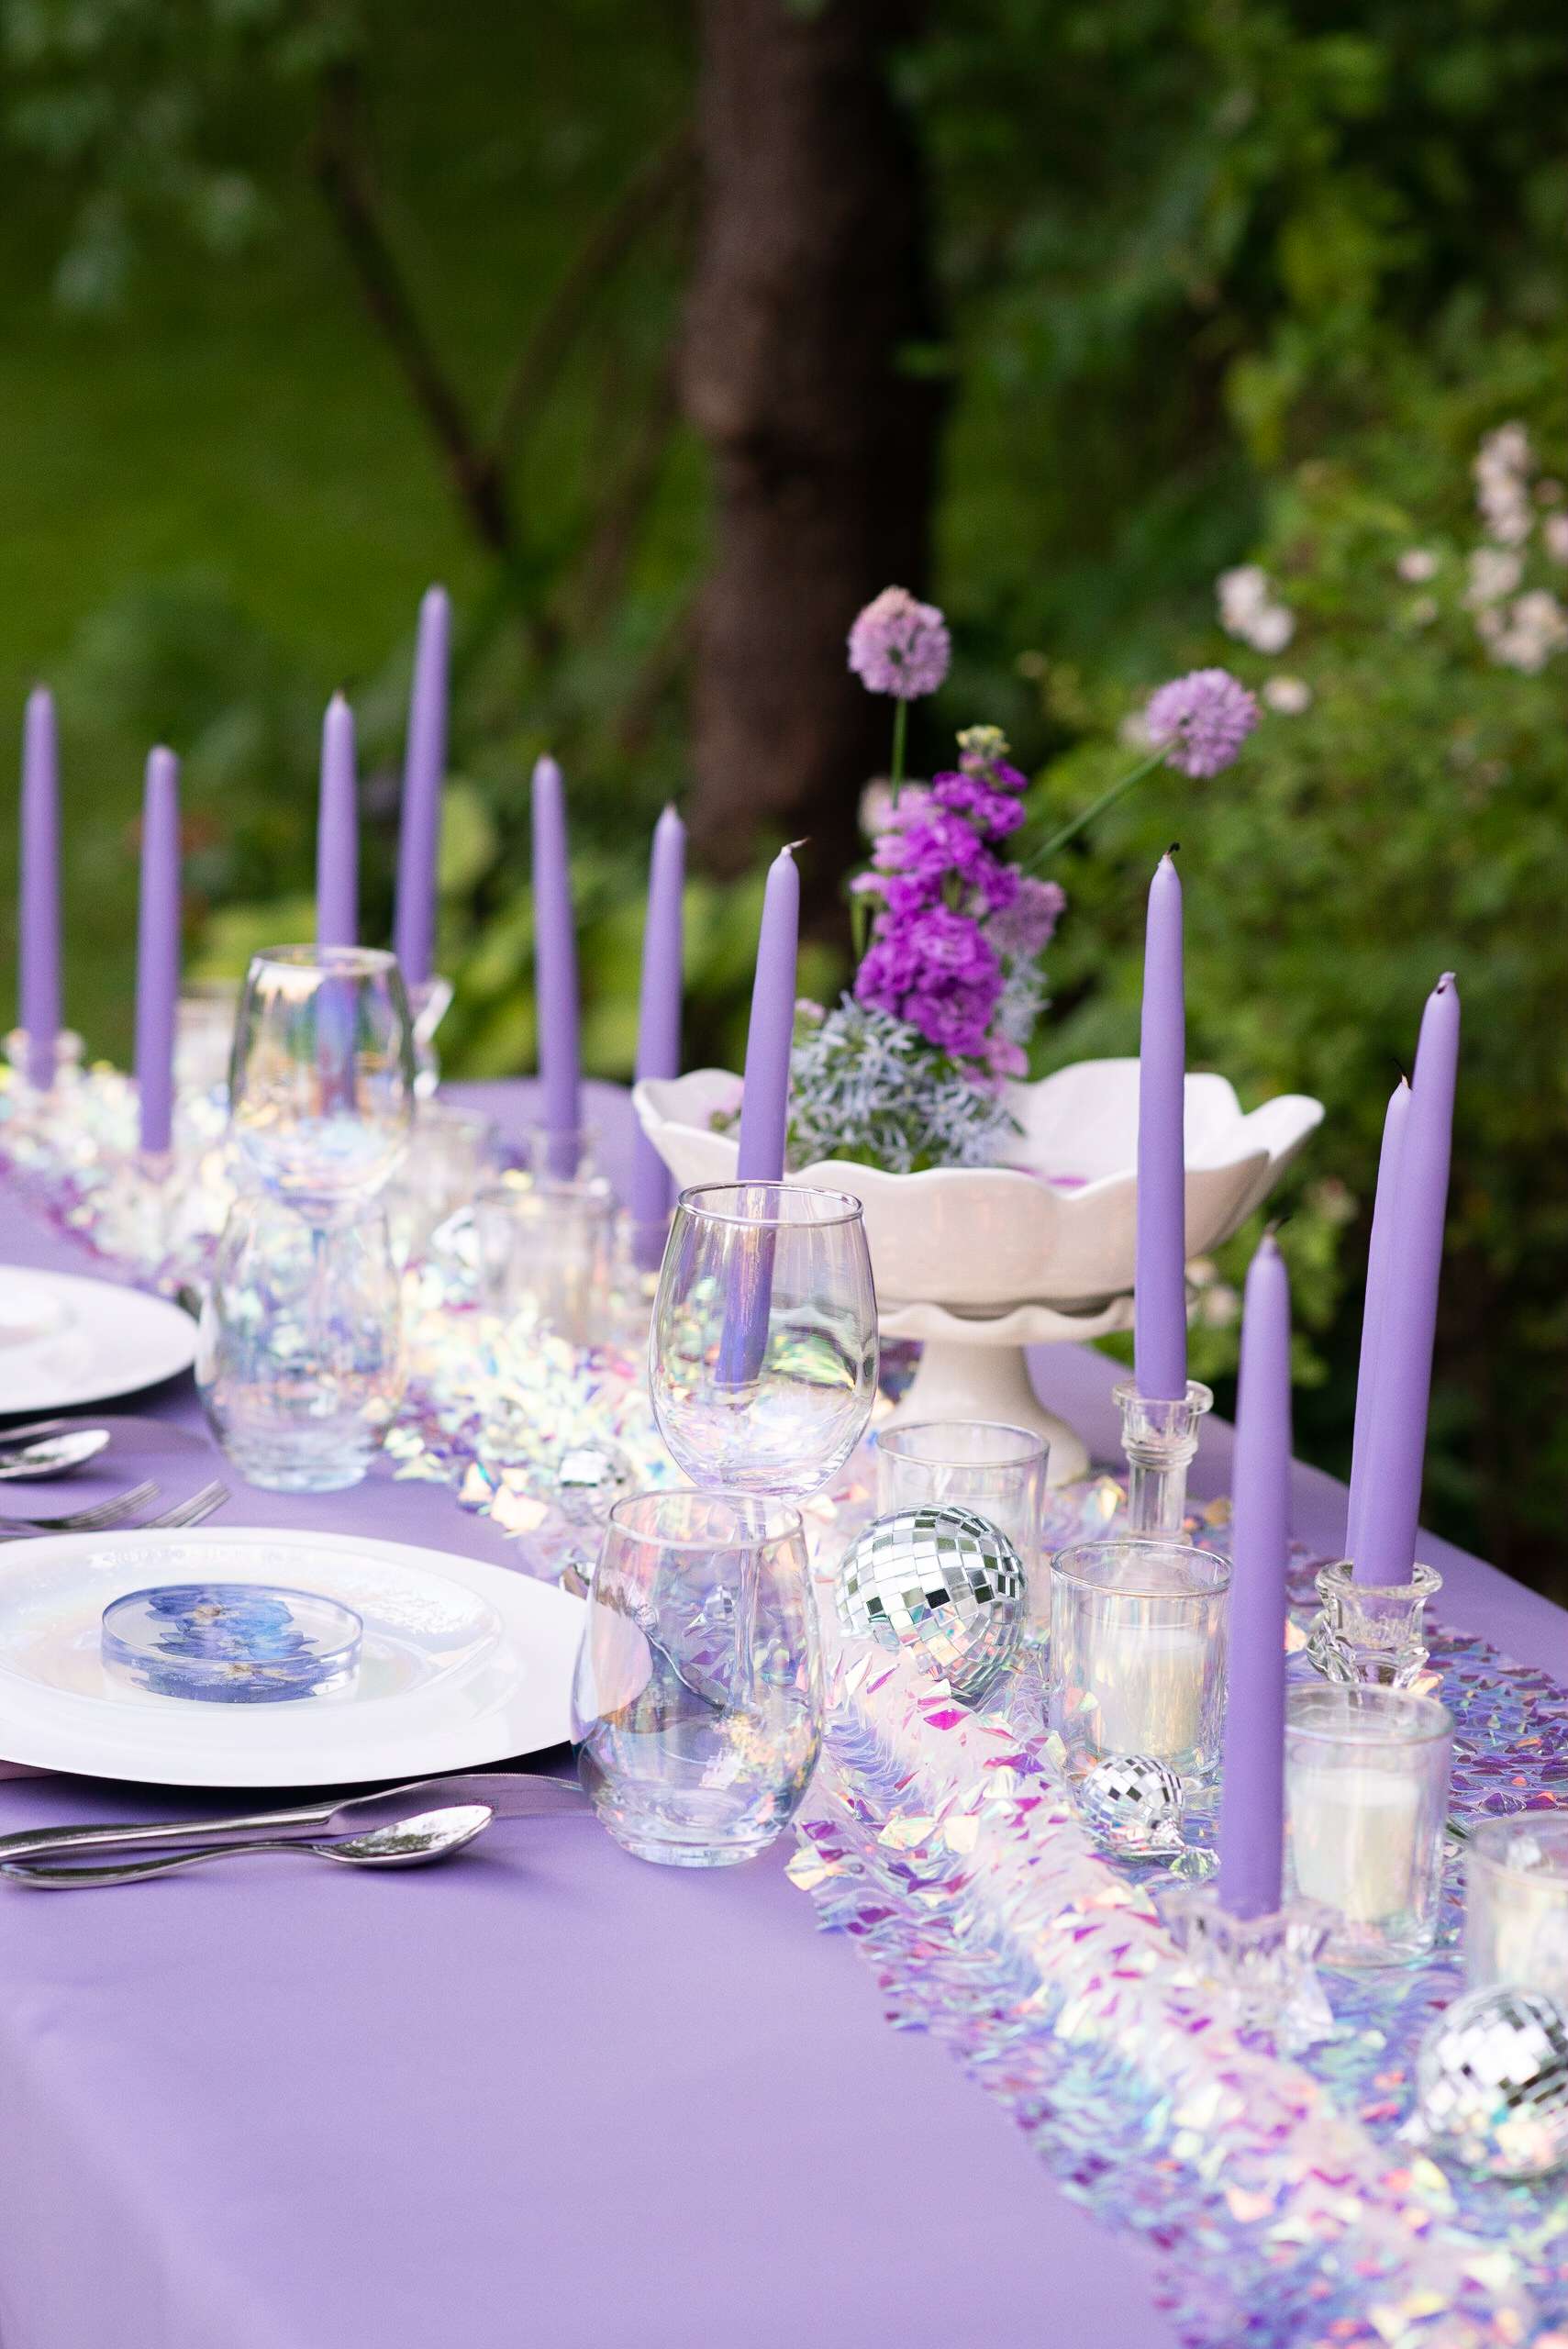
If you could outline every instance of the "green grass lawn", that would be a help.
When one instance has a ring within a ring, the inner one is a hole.
[[[370,329],[306,172],[297,100],[277,100],[247,131],[272,157],[276,215],[261,244],[241,262],[214,262],[163,235],[149,245],[123,317],[65,318],[50,303],[49,279],[64,234],[64,191],[41,184],[36,162],[0,152],[0,281],[6,310],[0,369],[0,707],[18,740],[23,697],[35,679],[61,680],[66,839],[67,1009],[94,1049],[121,1054],[128,1043],[135,923],[134,829],[144,748],[136,725],[74,704],[66,685],[89,617],[137,591],[181,582],[244,616],[317,698],[382,675],[409,640],[419,593],[435,577],[472,607],[485,577],[399,379]],[[606,5],[556,14],[484,5],[467,9],[462,41],[442,38],[418,12],[386,12],[377,34],[378,138],[398,237],[450,362],[485,416],[518,341],[596,213],[680,110],[684,80],[671,34]],[[591,440],[585,401],[570,378],[517,484],[532,537],[543,544],[566,528]],[[15,837],[0,823],[0,1017],[13,1011]],[[229,817],[234,783],[208,784],[192,775],[187,802],[220,827]],[[154,685],[140,730],[178,734],[178,696],[162,710]],[[254,805],[279,789],[308,790],[308,774],[254,773]]]

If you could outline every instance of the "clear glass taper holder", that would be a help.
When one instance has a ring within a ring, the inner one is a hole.
[[[81,1079],[84,1047],[80,1034],[64,1029],[55,1038],[52,1083],[41,1085],[36,1082],[32,1041],[26,1030],[18,1028],[7,1033],[4,1048],[10,1073],[6,1122],[12,1132],[28,1137],[34,1154],[46,1155],[62,1119],[70,1115],[70,1096]]]
[[[1201,1986],[1220,1997],[1240,2030],[1270,2039],[1283,2053],[1304,2048],[1333,2036],[1335,2022],[1315,1967],[1334,1923],[1332,1913],[1313,1900],[1296,1898],[1272,1913],[1242,1918],[1223,1906],[1216,1885],[1178,1882],[1160,1887],[1154,1896],[1160,1914]]]
[[[453,986],[450,980],[433,974],[423,982],[407,989],[411,1020],[411,1039],[415,1071],[414,1089],[417,1099],[427,1099],[435,1095],[439,1085],[440,1070],[435,1040],[438,1030],[453,999]]]
[[[1328,1680],[1340,1684],[1405,1689],[1417,1683],[1429,1659],[1422,1621],[1426,1603],[1441,1586],[1441,1576],[1431,1567],[1416,1563],[1410,1582],[1386,1586],[1356,1581],[1350,1560],[1340,1560],[1320,1568],[1316,1579],[1322,1608],[1309,1635],[1307,1653],[1311,1664]]]
[[[1130,1380],[1114,1389],[1122,1415],[1122,1448],[1128,1465],[1128,1528],[1135,1535],[1180,1537],[1185,1519],[1187,1474],[1197,1449],[1199,1422],[1213,1406],[1213,1392],[1198,1381],[1189,1382],[1184,1397],[1172,1399],[1143,1397]]]

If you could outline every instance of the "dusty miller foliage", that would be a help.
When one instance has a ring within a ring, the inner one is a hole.
[[[833,1157],[875,1165],[895,1174],[940,1167],[995,1164],[1020,1130],[997,1094],[976,1085],[973,1073],[889,1013],[845,996],[826,1014],[802,1012],[793,1052],[789,1158],[795,1168]]]

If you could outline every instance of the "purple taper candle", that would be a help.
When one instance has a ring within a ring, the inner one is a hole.
[[[21,804],[18,1024],[28,1038],[28,1080],[43,1090],[54,1084],[58,1035],[61,1025],[60,828],[57,729],[52,695],[41,685],[28,695],[24,723]]]
[[[1359,1549],[1367,1464],[1368,1427],[1377,1379],[1377,1350],[1383,1319],[1397,1210],[1398,1165],[1411,1091],[1402,1076],[1388,1103],[1382,1141],[1371,1230],[1355,1402],[1345,1554],[1353,1561]]]
[[[431,975],[437,899],[441,798],[446,762],[449,681],[450,600],[439,585],[429,588],[421,601],[409,708],[401,808],[394,945],[406,984],[411,989],[422,987]]]
[[[638,1080],[674,1078],[680,1072],[683,982],[683,913],[686,829],[673,806],[666,807],[654,828],[643,943],[636,1074]],[[639,1125],[634,1134],[629,1202],[635,1250],[644,1270],[655,1269],[662,1256],[672,1194],[672,1176],[657,1151]]]
[[[581,1128],[578,979],[567,836],[563,778],[558,763],[549,756],[538,760],[532,776],[531,804],[538,1057],[541,1093],[541,1122],[551,1139],[552,1172],[570,1176],[578,1169],[575,1138]]]
[[[776,1182],[783,1177],[787,1129],[791,1053],[795,1019],[799,916],[799,877],[791,845],[784,847],[769,869],[760,929],[745,1063],[737,1173],[738,1181]]]
[[[1273,1914],[1281,1907],[1286,1599],[1291,1445],[1290,1297],[1287,1270],[1272,1236],[1265,1236],[1251,1262],[1245,1286],[1233,1468],[1232,1564],[1218,1891],[1220,1905],[1240,1919]]]
[[[1399,1155],[1397,1206],[1377,1341],[1375,1381],[1367,1419],[1364,1475],[1352,1577],[1379,1586],[1408,1584],[1415,1564],[1449,1177],[1460,1033],[1460,1004],[1453,974],[1444,974],[1426,1004]]]
[[[1135,1317],[1135,1383],[1140,1396],[1166,1400],[1182,1400],[1187,1391],[1184,1187],[1184,1006],[1182,888],[1173,858],[1168,852],[1159,863],[1149,892],[1141,1018],[1137,1163]]]
[[[358,822],[354,721],[350,707],[340,693],[331,698],[323,723],[317,840],[317,945],[353,948],[358,942]]]
[[[148,1154],[162,1154],[170,1149],[172,1126],[176,1018],[180,966],[181,885],[178,760],[169,749],[159,747],[150,751],[146,766],[141,841],[135,1041],[141,1150]]]

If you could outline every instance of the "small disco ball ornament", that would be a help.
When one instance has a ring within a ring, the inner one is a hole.
[[[631,1463],[624,1452],[614,1443],[597,1438],[564,1445],[551,1466],[549,1495],[562,1516],[576,1526],[604,1522],[613,1506],[635,1489],[636,1480]]]
[[[1502,1986],[1483,1989],[1459,1999],[1431,2024],[1422,2043],[1417,2067],[1418,2109],[1428,2133],[1447,2143],[1464,2165],[1498,2179],[1540,2178],[1568,2162],[1568,2008],[1547,1994]]]
[[[1140,1754],[1108,1754],[1096,1763],[1081,1787],[1081,1811],[1091,1831],[1105,1843],[1125,1854],[1180,1849],[1184,1794],[1180,1778],[1158,1757]]]
[[[885,1649],[916,1648],[950,1675],[956,1693],[981,1687],[1010,1655],[1022,1631],[1026,1599],[1026,1572],[1017,1549],[996,1526],[972,1509],[956,1505],[904,1508],[876,1519],[857,1536],[840,1562],[836,1586],[839,1617],[848,1633],[870,1637]]]

